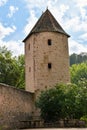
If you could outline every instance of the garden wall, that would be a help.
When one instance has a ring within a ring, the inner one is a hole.
[[[21,123],[21,121],[29,120],[31,118],[34,108],[34,103],[33,99],[34,101],[33,95],[32,93],[21,90],[15,88],[4,84],[0,84],[0,128],[4,128],[2,129],[6,128],[13,127],[17,128],[15,127],[20,127]]]

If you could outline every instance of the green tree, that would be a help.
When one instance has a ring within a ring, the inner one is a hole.
[[[73,53],[70,57],[70,66],[73,64],[77,64],[77,54]]]
[[[76,54],[74,53],[70,55],[70,66],[74,64],[78,64],[84,62],[86,62],[87,60],[87,53],[84,52],[80,54]]]
[[[36,105],[39,109],[40,107],[41,113],[41,117],[47,122],[52,122],[62,118],[62,119],[69,118],[69,119],[73,118],[80,119],[82,116],[87,115],[87,88],[82,82],[81,85],[69,84],[59,84],[55,86],[53,87],[55,88],[48,89],[42,92],[38,98],[36,102]]]
[[[78,118],[80,118],[84,116],[87,116],[87,79],[84,78],[79,81],[78,82],[78,86],[79,90],[78,88],[78,93],[76,97],[76,105],[78,112],[77,110],[77,114]]]
[[[18,55],[17,61],[18,69],[20,74],[17,82],[16,87],[23,89],[24,89],[25,85],[25,68],[24,55],[20,55],[19,57]]]
[[[55,121],[56,119],[60,118],[62,113],[60,112],[62,112],[62,108],[61,107],[62,103],[61,100],[62,102],[64,98],[63,95],[62,89],[57,89],[56,85],[54,88],[46,90],[47,91],[43,91],[36,102],[36,106],[40,108],[41,110],[41,117],[47,122]]]
[[[12,56],[12,52],[10,51],[4,46],[5,47],[0,47],[0,82],[3,83],[13,86],[14,86],[18,88],[24,88],[24,56],[22,55],[18,57],[14,57]]]
[[[70,68],[71,78],[71,82],[77,84],[79,83],[77,82],[84,78],[87,79],[87,61],[86,63],[76,64],[72,65]]]

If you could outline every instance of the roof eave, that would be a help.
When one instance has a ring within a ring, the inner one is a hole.
[[[21,42],[26,42],[26,41],[32,34],[33,33],[29,33],[27,36],[28,37],[24,37],[26,38]]]
[[[37,32],[33,32],[28,34],[27,37],[21,42],[26,42],[26,41],[32,34],[36,33],[40,33],[40,31],[39,31]],[[64,32],[56,31],[52,31],[50,32],[55,32],[60,33],[66,35],[69,39],[70,35],[65,32],[64,34]],[[47,32],[45,31],[41,31],[42,32]],[[49,32],[51,31],[46,31]]]

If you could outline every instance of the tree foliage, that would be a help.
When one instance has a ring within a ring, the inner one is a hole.
[[[85,78],[86,80],[87,78],[87,61],[86,63],[76,64],[75,64],[70,67],[71,81],[73,83],[78,84],[79,81]]]
[[[0,47],[0,82],[3,83],[13,86],[17,87],[18,88],[24,88],[25,84],[24,86],[25,83],[24,82],[24,55],[21,55],[17,57],[13,57],[12,54],[12,52],[8,50],[7,49],[5,46],[4,47]]]
[[[47,122],[52,122],[62,118],[63,119],[67,118],[71,119],[72,118],[76,118],[80,119],[82,116],[87,115],[87,83],[85,87],[84,84],[81,87],[80,85],[78,86],[74,84],[60,84],[53,87],[55,88],[48,89],[42,92],[41,93],[36,102],[36,106],[41,109],[41,115],[43,119]]]
[[[84,62],[86,62],[87,60],[87,53],[83,52],[85,53],[77,54],[74,53],[70,55],[70,66],[74,64],[78,64]]]

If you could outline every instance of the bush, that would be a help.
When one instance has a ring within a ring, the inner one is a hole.
[[[47,122],[53,122],[59,119],[66,119],[64,118],[73,119],[80,119],[82,116],[87,115],[87,88],[83,82],[81,82],[81,86],[79,83],[79,85],[71,84],[58,84],[52,88],[50,89],[48,89],[42,92],[41,93],[38,98],[36,102],[36,105],[39,109],[40,107],[41,113],[41,117]]]
[[[82,117],[81,116],[80,120],[85,121],[86,125],[87,128],[87,115],[86,115]]]

